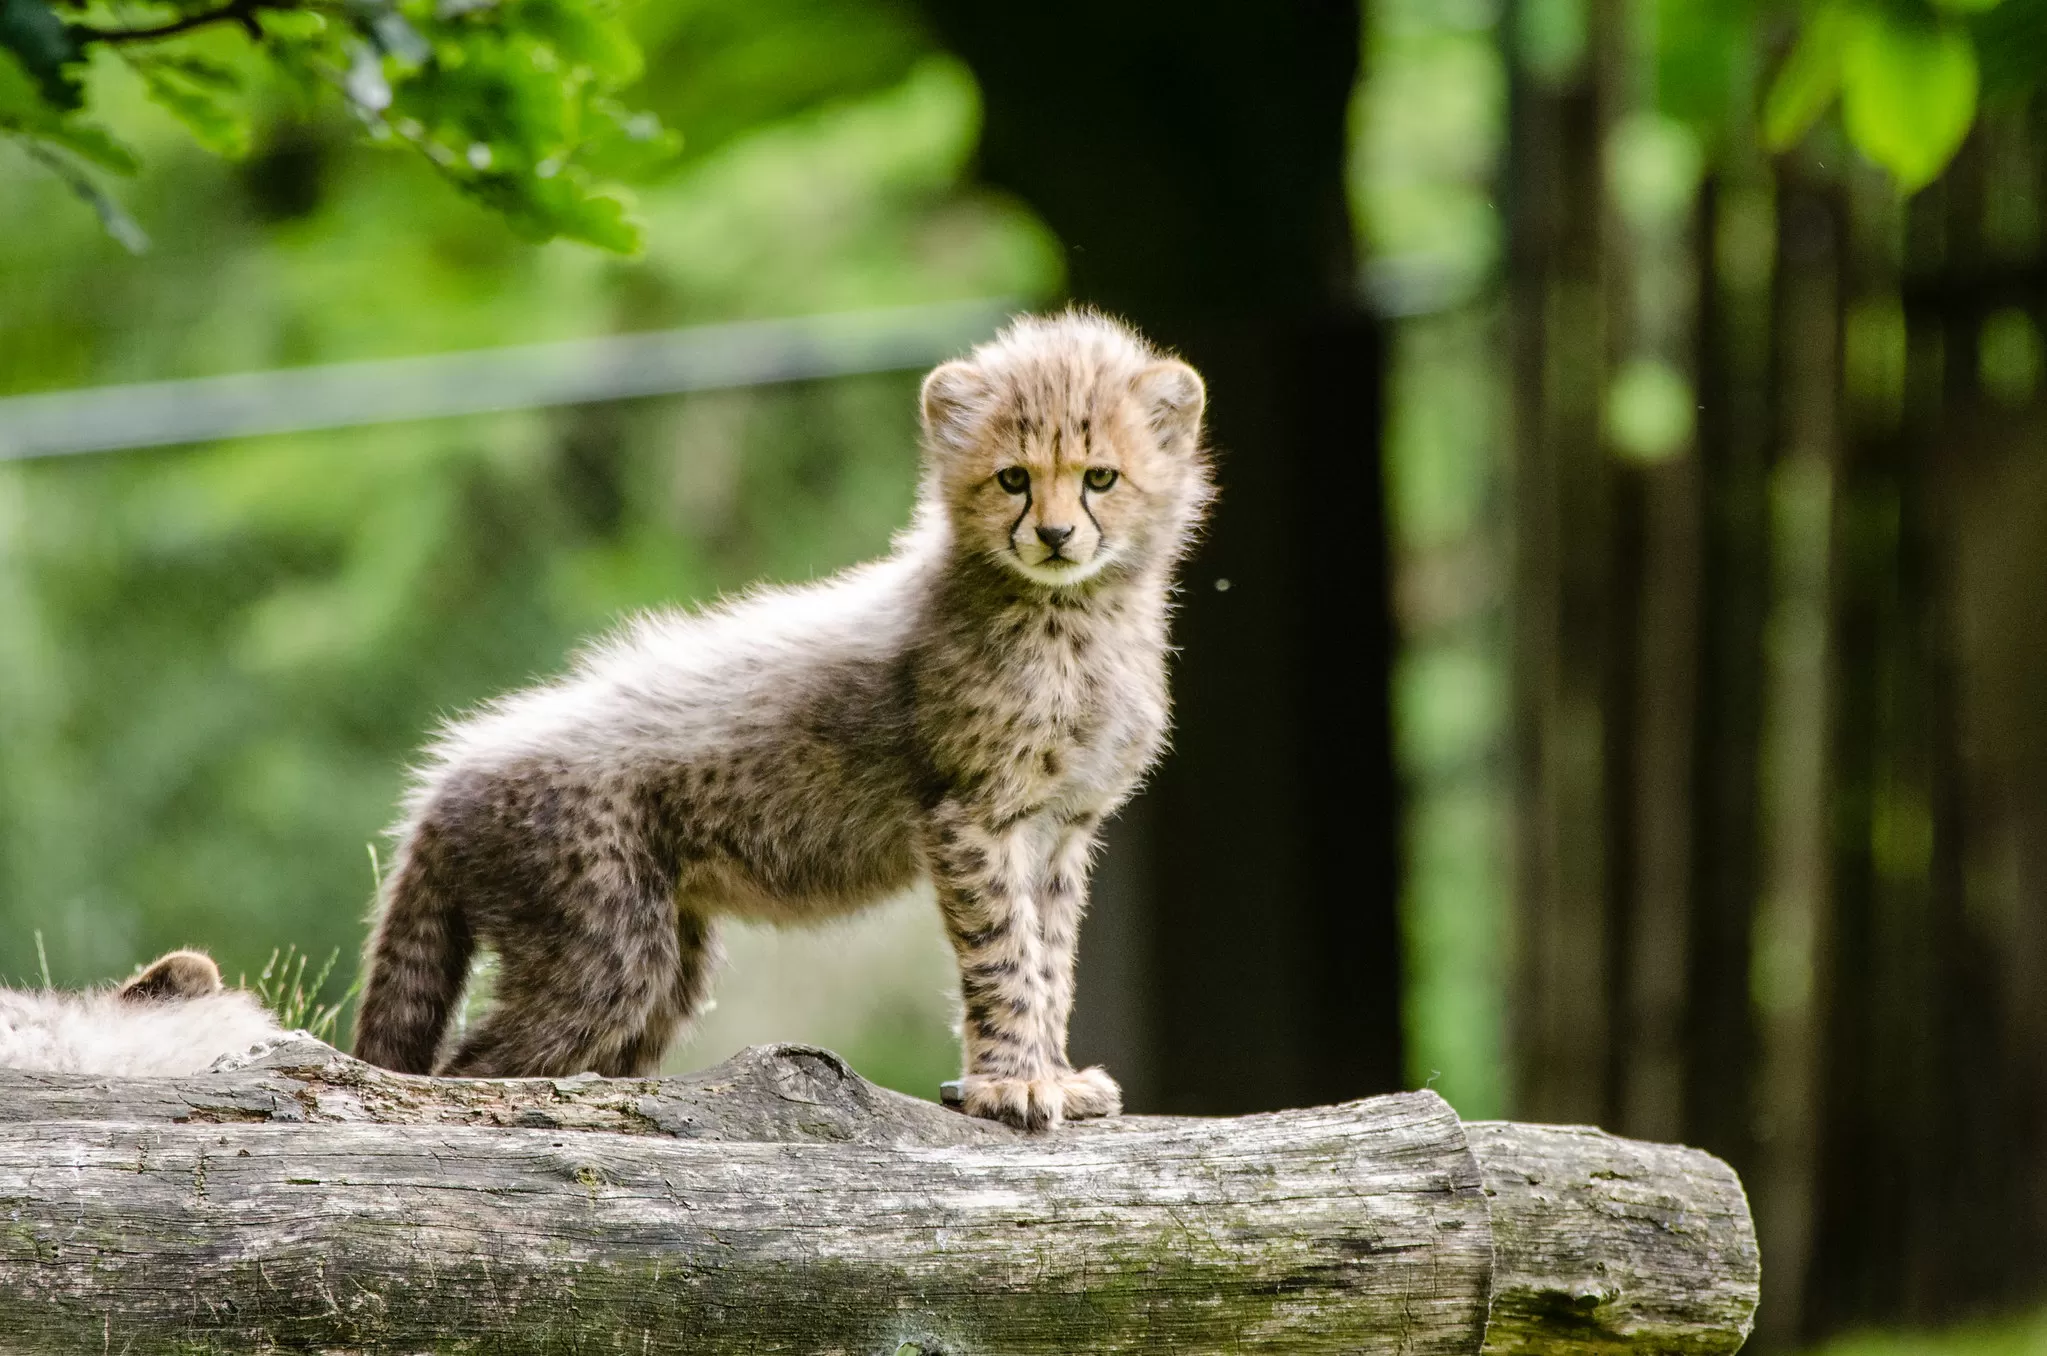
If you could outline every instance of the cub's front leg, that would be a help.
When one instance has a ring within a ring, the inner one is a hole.
[[[1073,962],[1085,880],[1086,839],[1075,849],[1070,828],[1061,832],[1050,861],[1035,836],[1020,826],[997,827],[965,806],[947,803],[933,813],[928,853],[940,905],[961,971],[965,1073],[961,1081],[963,1110],[1030,1130],[1047,1129],[1065,1119],[1115,1114],[1120,1108],[1120,1090],[1102,1069],[1073,1070],[1065,1057],[1066,1023],[1071,1000]]]

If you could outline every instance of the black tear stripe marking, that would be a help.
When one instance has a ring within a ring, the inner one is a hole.
[[[1035,485],[1034,478],[1029,476],[1026,465],[1027,480],[1024,495],[1024,504],[1008,532],[1012,552],[1022,558],[1016,544],[1016,533],[1022,523],[1030,514],[1034,501]],[[1020,412],[1018,422],[1018,445],[1020,462],[1028,463],[1027,419]]]
[[[1016,534],[1022,523],[1030,514],[1034,500],[1034,485],[1027,484],[1024,497],[1024,505],[1009,530],[1009,538],[1013,552],[1021,559],[1021,554],[1016,545]]]
[[[1090,500],[1090,492],[1084,486],[1080,499],[1082,508],[1096,529],[1098,538],[1096,548],[1098,552],[1106,545],[1106,532],[1093,512]]]

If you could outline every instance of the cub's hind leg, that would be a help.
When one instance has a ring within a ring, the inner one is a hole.
[[[669,1014],[679,990],[685,961],[669,879],[649,864],[600,859],[589,863],[548,906],[497,923],[489,937],[499,954],[501,968],[494,1002],[438,1072],[461,1077],[566,1076],[588,1071],[609,1074],[638,1072],[652,1031],[672,1032],[677,1017]],[[688,959],[696,967],[708,964],[700,946]]]
[[[709,1006],[711,983],[723,956],[711,921],[686,909],[677,916],[676,927],[678,942],[677,963],[667,1000],[655,1009],[639,1033],[622,1051],[617,1068],[598,1071],[619,1076],[645,1076],[657,1072],[662,1058],[679,1031],[702,1014]]]

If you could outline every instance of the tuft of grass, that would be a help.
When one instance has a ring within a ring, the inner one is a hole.
[[[43,990],[48,991],[54,988],[46,952],[42,929],[34,929],[34,935],[40,970]]]
[[[244,981],[286,1029],[303,1029],[322,1041],[333,1044],[342,1011],[360,994],[360,975],[332,1004],[320,1001],[340,952],[336,947],[308,981],[309,956],[298,951],[293,943],[274,950],[253,984]]]

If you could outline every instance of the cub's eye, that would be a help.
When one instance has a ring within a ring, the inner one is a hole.
[[[1099,492],[1108,490],[1119,480],[1119,471],[1105,467],[1097,467],[1086,470],[1084,482],[1088,489]]]
[[[1010,466],[999,471],[996,476],[997,482],[1004,491],[1012,495],[1024,493],[1029,485],[1030,478],[1027,470],[1019,466]]]

